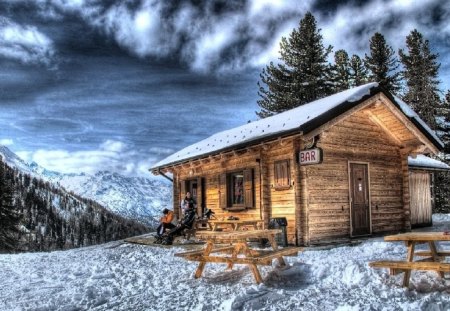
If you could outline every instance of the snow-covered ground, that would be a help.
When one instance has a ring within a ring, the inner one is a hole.
[[[286,257],[290,267],[283,270],[263,266],[259,267],[266,284],[254,285],[252,274],[247,267],[238,265],[231,271],[226,271],[223,264],[208,264],[201,279],[193,279],[193,273],[197,264],[172,255],[184,249],[177,247],[157,247],[115,242],[93,247],[47,253],[33,253],[13,255],[0,255],[0,310],[352,310],[450,310],[450,278],[439,279],[434,272],[413,272],[409,290],[401,287],[402,275],[389,276],[386,269],[371,269],[367,262],[380,259],[405,259],[406,249],[403,243],[387,243],[381,237],[369,239],[356,246],[345,246],[328,249],[311,248],[295,257]],[[423,231],[441,231],[449,227],[450,215],[433,216],[434,226]],[[450,244],[441,246],[450,248]]]

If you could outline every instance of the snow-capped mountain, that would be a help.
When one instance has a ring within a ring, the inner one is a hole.
[[[84,197],[91,198],[107,207],[109,209],[125,217],[138,220],[146,224],[153,225],[158,221],[161,214],[161,210],[166,207],[170,208],[172,205],[172,186],[168,182],[139,177],[125,177],[117,173],[113,173],[105,171],[101,171],[94,175],[82,174],[61,174],[49,176],[50,180],[59,184],[68,190],[72,191]]]
[[[114,212],[125,217],[138,220],[149,225],[154,225],[159,218],[163,208],[172,206],[172,187],[170,183],[162,179],[158,180],[140,177],[126,177],[119,174],[103,171],[97,173],[93,175],[83,173],[75,174],[64,174],[48,170],[35,163],[27,163],[6,147],[0,145],[0,154],[5,162],[23,172],[43,179],[53,183],[86,198],[94,200]]]

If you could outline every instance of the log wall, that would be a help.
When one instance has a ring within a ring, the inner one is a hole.
[[[186,180],[197,178],[205,178],[206,207],[212,209],[217,219],[225,219],[232,215],[244,219],[263,219],[265,228],[267,228],[271,217],[287,217],[288,227],[287,231],[289,243],[296,244],[295,191],[294,187],[296,178],[294,169],[296,165],[296,154],[294,150],[294,139],[283,140],[277,141],[246,150],[227,154],[175,167],[174,172],[175,177],[174,181],[174,209],[178,210],[180,201],[184,195],[181,185]],[[249,168],[253,168],[254,198],[254,208],[237,211],[223,209],[220,205],[220,183],[219,179],[221,174]],[[274,185],[274,165],[276,161],[290,159],[291,186],[287,189],[279,190]]]
[[[289,243],[296,244],[296,201],[295,197],[296,193],[296,177],[295,167],[297,166],[296,159],[296,155],[294,146],[295,142],[291,140],[282,143],[280,142],[269,145],[271,146],[264,151],[264,157],[267,169],[267,176],[270,186],[269,190],[264,198],[269,205],[270,214],[270,218],[286,217],[288,224],[287,233]],[[290,187],[287,189],[277,189],[274,184],[275,176],[275,162],[288,159],[290,164]]]
[[[322,148],[324,156],[322,164],[305,167],[307,194],[306,201],[308,217],[308,231],[303,237],[306,243],[318,243],[343,237],[349,237],[351,233],[349,181],[348,162],[355,162],[368,163],[369,171],[369,186],[371,213],[372,233],[395,231],[405,228],[405,218],[403,199],[403,183],[402,166],[399,147],[395,146],[384,131],[367,117],[366,113],[360,111],[353,114],[343,121],[333,126],[321,134],[317,147]]]
[[[217,219],[225,219],[231,216],[236,216],[242,219],[262,219],[262,213],[260,195],[261,186],[260,175],[260,151],[246,151],[238,153],[232,153],[194,162],[190,164],[180,165],[174,168],[174,174],[178,183],[174,183],[174,197],[177,197],[174,201],[174,210],[179,210],[179,203],[184,195],[181,190],[181,185],[184,181],[196,178],[204,178],[206,207],[214,211]],[[220,183],[219,179],[221,174],[235,171],[243,169],[253,169],[254,197],[254,208],[243,210],[245,211],[229,211],[220,207]]]

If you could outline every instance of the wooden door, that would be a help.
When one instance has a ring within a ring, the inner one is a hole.
[[[197,203],[197,214],[198,216],[202,216],[204,212],[206,204],[205,195],[206,194],[205,187],[205,183],[204,178],[199,178],[188,180],[186,182],[186,191],[189,191],[194,199]]]
[[[369,198],[368,175],[368,165],[364,164],[350,163],[350,190],[351,212],[351,226],[352,230],[351,235],[353,236],[366,235],[370,234],[370,213]]]
[[[410,196],[411,224],[413,227],[428,226],[432,224],[432,206],[431,183],[430,173],[414,171],[409,174]]]

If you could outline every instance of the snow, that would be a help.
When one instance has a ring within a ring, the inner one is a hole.
[[[238,265],[226,272],[224,264],[208,264],[204,271],[204,277],[197,279],[192,278],[197,264],[173,255],[184,250],[180,247],[161,247],[130,244],[118,241],[96,246],[65,251],[8,255],[0,255],[0,310],[246,310],[450,310],[450,279],[439,279],[433,271],[413,271],[409,290],[401,287],[402,275],[389,276],[387,269],[370,269],[368,262],[381,259],[406,259],[406,248],[402,242],[384,242],[381,237],[362,240],[357,246],[343,246],[331,248],[309,248],[295,257],[285,257],[289,267],[284,269],[263,266],[259,268],[266,283],[258,285],[254,284],[252,274],[246,266]],[[433,215],[434,226],[425,230],[442,231],[450,226],[450,214]],[[445,248],[450,248],[450,243],[442,244]]]
[[[424,155],[417,155],[416,158],[411,157],[408,157],[408,163],[409,167],[414,167],[429,168],[433,169],[450,170],[450,166],[445,163],[435,159],[430,158]]]
[[[434,131],[430,129],[428,125],[418,116],[416,112],[414,112],[412,108],[406,103],[396,96],[393,95],[393,96],[395,100],[399,105],[402,111],[410,118],[414,119],[419,123],[420,123],[423,128],[430,134],[431,134],[434,139],[441,144],[442,148],[445,147],[443,143],[438,137]]]
[[[369,95],[371,90],[377,87],[379,83],[368,83],[312,102],[267,118],[256,121],[228,130],[217,133],[201,141],[187,147],[169,156],[153,165],[152,169],[189,159],[202,155],[208,155],[243,143],[247,143],[270,136],[287,132],[297,129],[300,131],[302,125],[320,116],[345,102],[355,102],[361,100],[365,95]],[[443,144],[434,131],[431,130],[427,125],[407,104],[397,97],[393,97],[405,115],[412,119],[414,119],[438,142],[443,146]]]
[[[331,109],[345,102],[354,102],[360,100],[364,95],[369,95],[371,89],[378,86],[378,83],[370,83],[347,90],[312,102],[267,118],[256,121],[228,130],[217,133],[199,142],[189,146],[175,153],[155,164],[152,168],[157,168],[172,163],[198,156],[214,152],[243,143],[285,132],[296,129],[307,122],[325,113]]]

